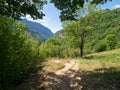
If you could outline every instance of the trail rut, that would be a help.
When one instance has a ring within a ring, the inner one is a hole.
[[[82,88],[81,83],[80,85],[81,78],[79,74],[78,75],[79,65],[75,60],[72,60],[70,61],[66,63],[65,62],[65,67],[61,69],[54,72],[50,72],[46,77],[43,83],[42,85],[41,83],[41,87],[45,89],[43,90],[81,90]]]

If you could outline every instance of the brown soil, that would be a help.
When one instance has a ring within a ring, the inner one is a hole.
[[[65,62],[65,67],[61,69],[54,72],[52,72],[48,73],[46,77],[45,76],[44,81],[40,86],[40,88],[44,88],[44,90],[81,90],[82,88],[81,84],[80,83],[81,79],[79,73],[78,75],[79,65],[76,61],[70,60],[72,61],[70,61],[66,63]]]
[[[52,60],[52,62],[57,64],[64,63],[64,67],[59,69],[60,70],[54,70],[50,72],[39,73],[39,74],[34,75],[30,76],[30,78],[25,81],[23,82],[25,83],[23,83],[17,87],[17,90],[81,90],[82,88],[81,84],[80,83],[81,80],[80,75],[78,71],[79,69],[79,65],[75,60],[67,61],[63,62],[58,60]]]

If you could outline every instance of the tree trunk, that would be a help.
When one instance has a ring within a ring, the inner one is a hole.
[[[83,57],[83,53],[84,43],[83,37],[81,35],[81,39],[80,48],[80,57]]]

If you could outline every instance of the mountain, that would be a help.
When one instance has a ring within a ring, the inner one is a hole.
[[[40,40],[44,41],[50,37],[53,36],[53,32],[48,28],[39,23],[30,21],[26,19],[22,19],[22,23],[23,22],[27,24],[29,28],[29,32],[30,32],[32,36],[36,38],[36,36],[39,41]],[[39,38],[40,39],[38,39],[38,38]]]
[[[58,40],[62,40],[64,38],[64,34],[63,30],[59,30],[61,31],[56,31],[58,32],[54,33],[53,38]]]

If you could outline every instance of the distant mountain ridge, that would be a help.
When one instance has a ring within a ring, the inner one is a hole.
[[[32,34],[35,38],[36,34],[38,37],[38,34],[41,39],[43,41],[47,39],[48,39],[48,38],[53,36],[53,32],[48,28],[39,23],[30,21],[26,19],[22,19],[22,22],[26,23],[28,26],[30,30],[30,34],[31,32]],[[33,34],[34,34],[35,35],[33,35]]]

